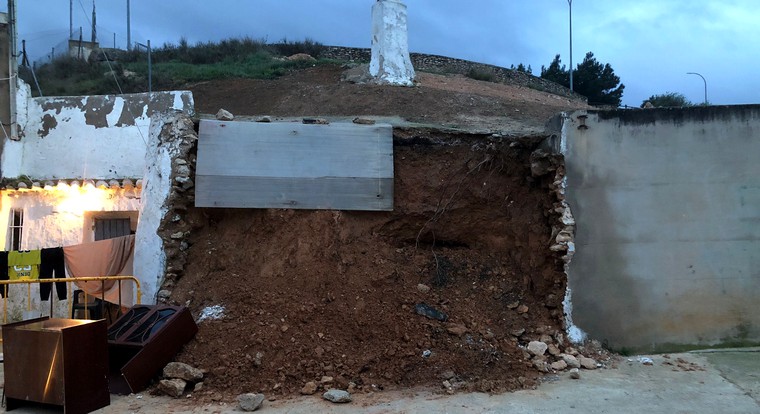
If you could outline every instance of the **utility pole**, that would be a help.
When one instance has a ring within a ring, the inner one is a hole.
[[[17,18],[16,14],[17,4],[17,0],[8,0],[8,19],[10,26],[10,46],[9,69],[9,86],[10,126],[11,132],[9,137],[13,140],[19,140],[20,138],[17,123],[16,95],[17,85],[16,76],[18,72],[17,58],[18,54],[17,41]]]
[[[131,50],[131,36],[130,17],[130,0],[127,0],[127,50]]]
[[[92,22],[91,41],[93,44],[97,42],[96,27],[96,15],[95,0],[93,0]]]
[[[569,47],[570,51],[569,68],[569,80],[570,90],[572,91],[574,90],[573,83],[573,53],[572,30],[572,0],[568,0],[569,8]]]

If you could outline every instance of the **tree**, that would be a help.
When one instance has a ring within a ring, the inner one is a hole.
[[[528,74],[532,74],[532,69],[530,65],[526,67],[524,64],[520,63],[516,68],[513,63],[509,69],[514,70],[519,72],[523,72]]]
[[[620,83],[620,78],[616,75],[610,64],[603,64],[597,61],[592,52],[588,52],[582,62],[573,70],[574,85],[574,91],[586,97],[591,105],[610,105],[619,106],[625,86]],[[569,88],[569,71],[561,62],[559,53],[547,68],[542,66],[541,77]]]
[[[550,64],[548,68],[542,65],[541,69],[541,73],[540,77],[564,86],[569,88],[569,73],[564,64],[562,66],[560,56],[558,53]]]
[[[675,92],[667,92],[663,94],[653,95],[649,97],[649,98],[642,102],[641,107],[643,108],[648,101],[653,107],[687,107],[695,105],[687,99],[683,94]]]

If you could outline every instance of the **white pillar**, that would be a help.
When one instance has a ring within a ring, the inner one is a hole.
[[[370,74],[376,83],[406,86],[412,86],[415,74],[409,55],[408,46],[407,21],[407,6],[400,0],[377,0],[372,9],[372,43],[370,69]]]

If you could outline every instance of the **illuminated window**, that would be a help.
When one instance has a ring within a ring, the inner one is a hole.
[[[23,209],[11,209],[10,215],[9,227],[9,231],[8,250],[12,250],[16,251],[20,250],[22,234],[23,224]]]

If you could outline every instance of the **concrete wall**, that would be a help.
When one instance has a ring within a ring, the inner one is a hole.
[[[18,141],[5,139],[0,167],[0,175],[4,178],[11,178],[23,175],[36,179],[77,178],[95,178],[104,179],[142,176],[145,168],[145,155],[150,117],[155,114],[177,111],[193,113],[193,101],[191,92],[179,91],[120,95],[30,98],[28,85],[19,89],[18,108],[18,122],[24,136]]]
[[[606,342],[614,349],[663,350],[714,345],[748,344],[760,342],[760,313],[756,308],[760,294],[760,123],[760,105],[726,107],[574,112],[564,121],[560,146],[566,158],[567,176],[567,196],[577,223],[575,244],[577,251],[568,269],[572,300],[572,321],[593,338]]]

